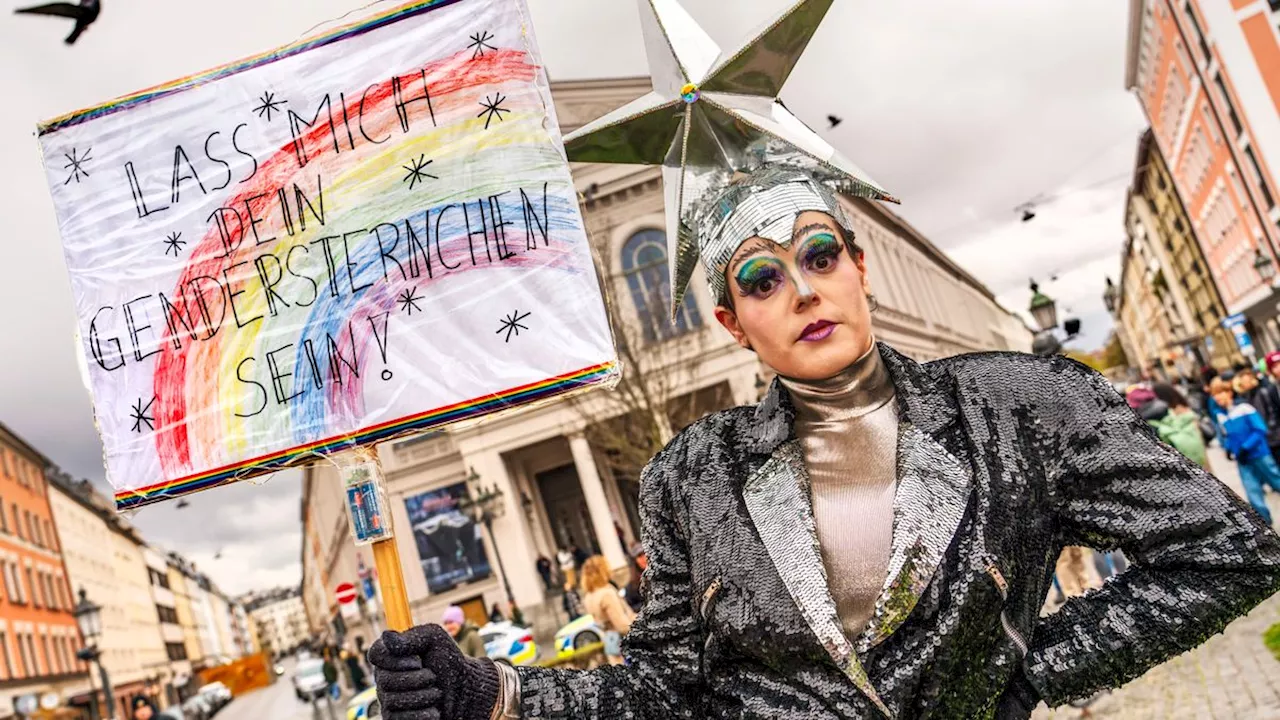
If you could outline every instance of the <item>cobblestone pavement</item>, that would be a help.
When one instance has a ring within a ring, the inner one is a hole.
[[[1280,621],[1280,594],[1264,602],[1248,615],[1231,624],[1223,634],[1216,635],[1204,645],[1151,670],[1142,677],[1098,699],[1085,711],[1070,707],[1050,709],[1042,704],[1033,715],[1034,720],[1073,720],[1081,717],[1134,720],[1159,719],[1280,720],[1280,664],[1263,645],[1261,635],[1268,627]],[[1211,463],[1219,479],[1243,496],[1235,466],[1216,448],[1210,448]],[[1274,517],[1280,517],[1280,496],[1269,492],[1268,501]]]

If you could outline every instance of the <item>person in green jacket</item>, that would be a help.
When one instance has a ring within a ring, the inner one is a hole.
[[[446,609],[442,618],[441,624],[452,637],[464,655],[474,658],[487,658],[484,643],[475,625],[466,621],[464,612],[461,607],[451,606]]]
[[[1140,388],[1130,393],[1129,402],[1142,417],[1157,430],[1160,438],[1191,460],[1207,470],[1209,470],[1204,437],[1200,428],[1199,418],[1191,408],[1185,396],[1171,384],[1155,383],[1150,390]],[[1141,401],[1138,407],[1134,405],[1134,395]]]

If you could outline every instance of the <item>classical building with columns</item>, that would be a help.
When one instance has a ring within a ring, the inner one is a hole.
[[[398,544],[415,622],[437,622],[446,605],[459,604],[478,622],[493,605],[507,608],[507,587],[528,621],[545,631],[565,622],[556,592],[547,590],[536,566],[540,556],[554,561],[558,549],[574,546],[604,555],[615,569],[627,573],[627,549],[638,540],[636,473],[618,473],[603,450],[590,441],[592,427],[623,413],[598,390],[585,398],[518,410],[482,422],[387,443],[379,447]],[[661,373],[668,404],[691,408],[676,425],[728,405],[755,403],[769,377],[753,353],[739,348],[715,321],[704,279],[698,276],[673,326],[652,299],[669,297],[661,169],[637,166],[584,165],[573,168],[589,233],[596,248],[619,332],[627,332],[648,373]],[[894,213],[875,203],[848,200],[858,242],[865,251],[879,308],[873,318],[877,337],[919,361],[982,350],[1029,351],[1032,335],[1023,322],[998,304],[990,291]],[[336,471],[329,463],[307,469],[303,503],[303,592],[313,630],[324,632],[343,625],[331,600],[333,587],[344,581],[359,585],[356,569],[364,559],[351,544]],[[649,91],[648,78],[557,83],[552,87],[565,133]],[[457,509],[457,499],[482,487],[502,491],[502,511],[489,533]]]

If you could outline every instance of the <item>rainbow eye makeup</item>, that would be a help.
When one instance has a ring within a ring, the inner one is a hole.
[[[840,240],[830,233],[818,233],[809,238],[802,247],[799,254],[802,266],[807,270],[824,272],[833,268],[838,257],[844,248]]]
[[[735,277],[740,292],[743,296],[760,295],[768,295],[781,285],[784,277],[784,270],[781,264],[775,257],[755,257],[743,263]]]

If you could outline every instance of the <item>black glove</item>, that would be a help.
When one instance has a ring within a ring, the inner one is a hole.
[[[500,682],[497,668],[490,659],[465,658],[445,629],[437,625],[424,625],[400,634],[389,630],[369,648],[368,659],[373,668],[377,691],[385,720],[488,720],[497,702]]]
[[[1019,670],[1014,674],[998,702],[994,716],[995,720],[1025,720],[1029,719],[1040,701],[1039,693],[1026,678],[1023,672]]]

